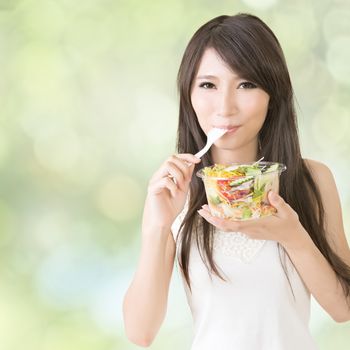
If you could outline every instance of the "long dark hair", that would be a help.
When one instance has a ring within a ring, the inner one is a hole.
[[[292,86],[284,56],[279,42],[268,26],[257,17],[247,14],[240,14],[233,16],[220,16],[211,20],[198,29],[190,41],[183,56],[178,74],[178,87],[180,98],[179,121],[177,139],[177,152],[182,153],[195,153],[205,145],[206,137],[199,124],[191,102],[191,93],[192,85],[205,49],[213,48],[230,67],[243,78],[255,83],[270,95],[267,116],[258,136],[260,145],[258,157],[264,156],[265,160],[283,163],[287,166],[287,170],[280,179],[280,194],[284,199],[297,213],[301,223],[315,244],[333,268],[347,298],[350,294],[350,268],[337,255],[327,241],[324,222],[324,210],[319,190],[309,170],[301,156]],[[182,271],[190,289],[189,262],[191,243],[196,242],[203,260],[209,271],[224,279],[213,259],[213,240],[214,228],[196,213],[206,201],[203,182],[194,174],[200,167],[214,164],[209,151],[196,166],[190,187],[189,205],[178,238],[181,242],[179,260]]]

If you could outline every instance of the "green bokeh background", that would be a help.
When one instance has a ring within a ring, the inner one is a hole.
[[[346,1],[243,0],[239,1],[177,0],[82,0],[0,0],[0,61],[1,65],[0,96],[0,349],[6,350],[54,350],[137,349],[124,336],[121,308],[123,296],[134,272],[140,245],[140,222],[148,179],[164,159],[175,150],[177,111],[176,74],[184,48],[195,30],[203,23],[217,15],[250,12],[258,15],[269,24],[279,38],[286,55],[297,99],[301,143],[304,157],[323,161],[333,170],[342,203],[346,233],[350,233],[349,213],[350,203],[350,137],[350,3]],[[167,317],[151,349],[189,349],[191,341],[191,319],[177,269],[171,284]],[[313,302],[312,307],[311,329],[321,349],[344,350],[350,347],[350,324],[337,324]]]

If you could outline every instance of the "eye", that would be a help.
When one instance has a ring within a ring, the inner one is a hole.
[[[200,84],[199,87],[206,89],[211,89],[215,87],[215,85],[209,82],[204,82]]]
[[[256,86],[254,83],[247,81],[245,82],[243,82],[239,84],[238,88],[247,89],[252,89],[257,88],[257,84]]]

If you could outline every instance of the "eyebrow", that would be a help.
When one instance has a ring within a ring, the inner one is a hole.
[[[213,79],[217,78],[216,76],[212,75],[201,75],[196,77],[198,78],[196,79]]]
[[[220,79],[216,76],[212,75],[200,75],[195,78],[197,79]],[[240,77],[236,75],[234,75],[234,79],[236,80],[240,79]]]

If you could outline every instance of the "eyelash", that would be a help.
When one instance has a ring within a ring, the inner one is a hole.
[[[238,88],[239,88],[244,85],[247,85],[250,86],[243,89],[252,89],[257,87],[254,83],[247,81],[240,83]],[[212,83],[208,82],[204,82],[200,84],[199,87],[206,89],[210,89],[216,86]],[[210,87],[207,86],[209,85]],[[206,86],[208,87],[205,87]]]
[[[240,83],[239,87],[240,86],[244,85],[248,85],[250,86],[246,88],[248,89],[252,89],[257,87],[257,85],[251,82],[247,81]]]
[[[200,84],[199,87],[207,89],[209,88],[205,86],[207,85],[211,85],[209,86],[214,87],[214,84],[213,84],[209,82],[204,82]]]

